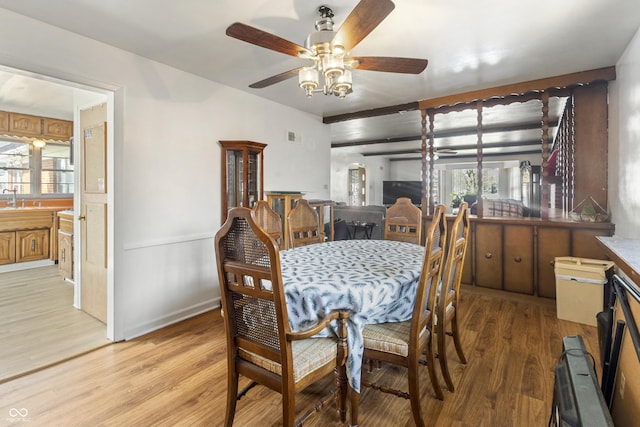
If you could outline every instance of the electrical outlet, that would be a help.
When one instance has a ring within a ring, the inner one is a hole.
[[[622,399],[624,399],[624,392],[626,383],[626,379],[623,372],[621,370],[620,375],[620,383],[619,387],[620,397]]]

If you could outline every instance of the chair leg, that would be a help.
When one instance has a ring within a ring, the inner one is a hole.
[[[419,372],[418,370],[419,364],[416,359],[414,363],[408,369],[408,381],[409,395],[414,421],[417,427],[425,427],[422,415],[420,394],[419,377]]]
[[[344,364],[336,368],[337,372],[336,378],[338,383],[338,390],[337,405],[341,423],[346,423],[347,403],[347,397],[349,393],[349,388],[346,373],[346,367]]]
[[[444,321],[438,325],[437,342],[438,354],[438,358],[442,374],[445,380],[447,387],[451,393],[455,390],[448,368],[446,345],[446,325]]]
[[[440,386],[438,380],[435,369],[435,361],[433,349],[432,338],[429,338],[425,354],[427,361],[427,366],[432,386],[436,395],[439,400],[444,400],[444,396]]]
[[[354,390],[349,386],[350,401],[351,411],[351,427],[358,427],[358,416],[359,406],[360,394]]]
[[[457,320],[457,311],[453,317],[451,321],[452,333],[453,338],[457,354],[462,364],[466,364],[467,361],[463,353],[459,334],[459,330]]]
[[[227,404],[225,418],[225,427],[232,427],[235,414],[237,399],[239,374],[236,372],[232,372],[232,369],[229,369],[228,375],[227,392]]]
[[[283,422],[283,427],[294,427],[296,422],[295,413],[295,390],[292,394],[283,389],[282,396]]]

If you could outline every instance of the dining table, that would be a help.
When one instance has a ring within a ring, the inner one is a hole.
[[[348,310],[347,331],[348,354],[346,364],[347,378],[352,389],[359,393],[364,348],[363,329],[366,324],[405,321],[411,319],[417,284],[423,265],[424,247],[411,243],[382,240],[342,240],[309,245],[280,252],[281,271],[290,327],[295,331],[302,330],[315,323],[327,313],[334,310]],[[324,331],[325,336],[336,331]]]

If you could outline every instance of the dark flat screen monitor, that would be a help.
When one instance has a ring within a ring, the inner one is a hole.
[[[420,205],[422,196],[422,181],[383,181],[383,204],[390,205],[394,204],[399,197],[406,197],[410,198],[412,203],[416,205]]]
[[[603,395],[597,381],[592,359],[585,347],[581,336],[568,336],[563,338],[563,352],[555,370],[554,395],[550,425],[560,427],[613,427],[613,422]]]

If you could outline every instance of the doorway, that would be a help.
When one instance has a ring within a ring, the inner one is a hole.
[[[364,167],[358,167],[356,168],[350,168],[348,174],[349,184],[349,206],[366,206],[366,172]]]
[[[118,88],[101,88],[59,79],[55,77],[36,74],[0,65],[0,78],[6,90],[9,79],[20,85],[20,97],[8,95],[4,91],[1,100],[3,110],[18,111],[33,115],[63,118],[74,121],[75,142],[73,149],[75,164],[74,180],[76,184],[73,192],[74,206],[80,207],[81,199],[78,193],[80,180],[79,170],[83,162],[80,145],[79,111],[101,103],[107,103],[109,113],[106,120],[112,130],[115,91]],[[78,210],[74,214],[74,270],[75,283],[65,282],[60,275],[60,288],[66,287],[64,305],[69,307],[70,311],[81,312],[82,302],[81,279],[81,260],[80,255],[83,245],[82,237],[83,233],[78,220]],[[0,282],[9,283],[17,283],[31,276],[26,282],[34,282],[33,275],[51,274],[50,281],[56,284],[57,266],[50,266],[43,270],[33,269],[0,274]],[[104,342],[114,341],[114,315],[109,315],[102,321],[107,324],[102,326],[102,338]],[[113,295],[113,267],[110,266],[110,274],[107,280],[104,304],[108,313],[113,313],[113,303],[108,300],[107,294]],[[109,154],[105,157],[113,159],[113,132],[109,132]],[[80,338],[81,334],[77,329],[65,328],[70,337]],[[34,324],[34,328],[44,329],[48,321],[46,316],[42,316],[40,325]],[[106,210],[105,221],[111,222],[113,215],[110,210]],[[61,358],[71,358],[74,354],[60,353]],[[112,171],[113,165],[108,163],[107,169]],[[21,330],[23,334],[28,336],[28,331]],[[110,235],[109,242],[114,239]],[[114,196],[110,195],[109,200]],[[30,297],[34,297],[33,292]]]

